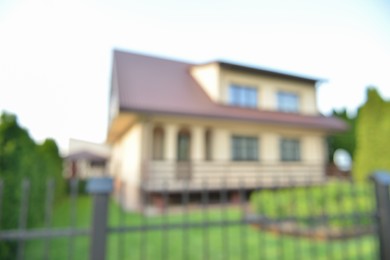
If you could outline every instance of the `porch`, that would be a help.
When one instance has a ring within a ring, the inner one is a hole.
[[[177,192],[185,190],[191,192],[195,192],[203,190],[232,190],[241,189],[250,190],[261,187],[268,188],[272,187],[301,186],[309,182],[312,184],[325,182],[325,177],[324,172],[325,166],[320,164],[284,163],[245,162],[227,161],[150,161],[143,166],[144,172],[142,180],[142,190],[149,192]]]

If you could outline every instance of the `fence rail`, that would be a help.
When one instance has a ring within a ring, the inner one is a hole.
[[[64,237],[83,236],[89,236],[91,233],[90,229],[73,229],[67,228],[59,229],[48,228],[50,229],[32,229],[4,231],[4,229],[0,234],[0,240],[8,241],[12,241],[19,240],[17,241],[30,240],[46,238]]]
[[[39,225],[31,226],[27,219],[34,207],[30,202],[33,186],[26,180],[22,183],[19,204],[12,205],[19,210],[17,226],[9,227],[4,225],[4,204],[9,202],[3,195],[8,184],[0,179],[0,250],[9,247],[17,259],[69,259],[263,259],[390,259],[390,251],[386,246],[390,238],[390,211],[389,188],[390,176],[383,173],[373,175],[375,185],[355,183],[344,181],[318,183],[314,177],[302,185],[290,178],[272,180],[274,184],[282,182],[289,184],[284,187],[275,184],[270,188],[262,185],[262,178],[253,184],[254,189],[248,193],[246,182],[252,181],[243,179],[238,182],[235,192],[230,194],[228,189],[215,190],[208,180],[202,180],[199,191],[184,189],[172,195],[169,182],[162,179],[159,200],[155,200],[153,192],[143,189],[143,205],[138,212],[127,212],[118,205],[127,203],[123,185],[117,188],[115,201],[109,199],[113,187],[111,179],[91,180],[86,187],[90,195],[80,196],[78,181],[71,181],[68,198],[57,205],[54,200],[55,185],[52,181],[48,181],[45,198],[44,217]],[[66,226],[57,226],[58,219],[67,220]],[[77,205],[81,199],[91,199],[91,203]],[[69,208],[66,212],[59,207],[65,203]],[[79,237],[89,240],[89,243],[77,241]],[[56,240],[64,238],[68,240],[58,244]],[[43,248],[36,241],[45,241]],[[59,247],[66,253],[59,254]],[[39,247],[43,252],[37,253]],[[88,243],[91,249],[88,254]],[[226,184],[226,180],[219,181]]]

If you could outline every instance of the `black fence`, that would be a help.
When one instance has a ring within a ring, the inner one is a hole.
[[[128,212],[121,205],[129,205],[125,186],[117,187],[115,196],[110,197],[113,188],[112,179],[93,179],[86,185],[90,194],[84,195],[79,194],[77,181],[72,181],[69,196],[54,203],[53,196],[56,184],[48,180],[44,204],[44,212],[41,223],[28,223],[29,212],[36,208],[30,203],[33,188],[26,179],[21,185],[20,203],[13,205],[19,209],[15,226],[4,226],[3,218],[8,212],[3,210],[7,199],[3,195],[8,183],[0,181],[0,238],[0,254],[9,259],[273,259],[390,259],[390,249],[386,246],[390,238],[390,206],[389,193],[390,175],[383,173],[375,173],[372,178],[375,182],[365,183],[353,183],[349,181],[331,180],[321,183],[308,179],[304,182],[291,179],[286,187],[286,178],[274,179],[274,185],[262,185],[262,180],[258,179],[255,186],[252,179],[250,185],[243,179],[234,187],[224,187],[225,180],[221,180],[220,190],[216,188],[214,179],[212,190],[207,180],[202,181],[201,189],[184,189],[180,192],[170,189],[171,182],[167,180],[162,181],[159,192],[149,192],[145,186],[139,191],[143,202],[138,212]]]

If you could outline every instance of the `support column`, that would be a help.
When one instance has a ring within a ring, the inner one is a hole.
[[[231,150],[230,143],[231,145],[230,135],[229,131],[222,129],[213,129],[212,146],[212,158],[213,160],[224,161],[229,161],[231,158]]]
[[[142,123],[142,143],[145,144],[141,146],[142,152],[141,150],[142,157],[142,161],[144,162],[148,162],[150,161],[152,157],[153,141],[153,126],[149,119],[147,117]]]
[[[142,122],[140,136],[142,145],[140,145],[139,150],[141,155],[140,159],[141,161],[140,178],[138,181],[144,182],[143,181],[148,179],[149,171],[149,164],[152,158],[152,125],[149,118],[145,117]]]
[[[277,134],[271,133],[263,133],[259,136],[260,144],[260,160],[267,164],[270,163],[278,163],[280,159],[280,153],[279,148],[280,146],[279,141],[279,137]]]
[[[178,129],[177,125],[169,124],[168,123],[165,127],[165,141],[164,154],[164,158],[169,161],[175,161],[177,158],[177,137]]]
[[[203,161],[205,158],[205,132],[203,127],[199,126],[195,126],[191,128],[191,138],[192,136],[191,145],[191,159],[195,161]]]

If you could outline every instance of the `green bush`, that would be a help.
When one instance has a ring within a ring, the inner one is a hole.
[[[266,189],[253,193],[250,200],[252,207],[257,214],[275,220],[294,218],[302,225],[307,226],[321,224],[315,223],[315,219],[325,221],[327,225],[331,226],[344,227],[352,226],[358,222],[362,225],[367,225],[372,222],[369,216],[363,217],[358,214],[368,214],[373,212],[373,195],[370,184],[362,183],[352,185],[344,182],[333,182],[319,186],[272,189]],[[346,218],[341,217],[345,214]]]

